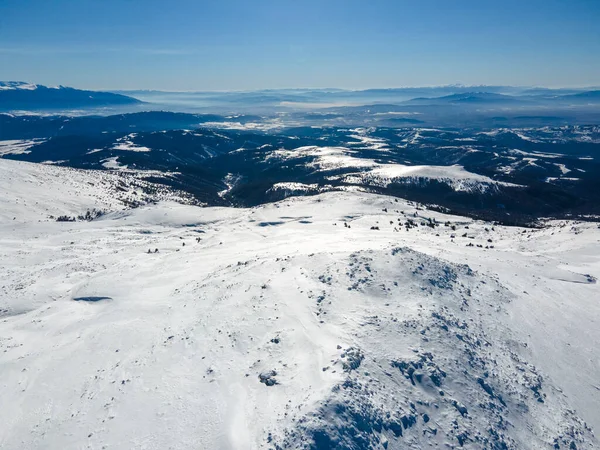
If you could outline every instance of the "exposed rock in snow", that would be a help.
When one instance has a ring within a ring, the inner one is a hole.
[[[127,202],[114,197],[115,187],[140,192],[144,182],[127,173],[84,171],[0,160],[0,369],[1,373],[0,408],[0,446],[4,448],[233,448],[386,449],[443,447],[488,448],[593,448],[599,445],[590,428],[600,428],[597,349],[600,344],[598,284],[600,273],[600,229],[593,223],[548,222],[543,229],[508,228],[431,211],[411,202],[365,193],[331,192],[312,197],[296,197],[250,209],[204,208],[166,201],[126,210]],[[89,208],[102,208],[107,213],[90,221],[60,222],[46,220],[49,214],[75,215]],[[157,191],[155,199],[175,199],[178,194]]]

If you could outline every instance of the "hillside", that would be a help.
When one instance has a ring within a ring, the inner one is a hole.
[[[42,162],[79,168],[146,171],[154,179],[195,196],[198,201],[214,206],[254,206],[293,195],[352,190],[368,191],[435,205],[457,214],[521,225],[535,222],[539,217],[572,218],[600,217],[600,168],[597,157],[600,146],[599,126],[524,128],[497,128],[486,130],[424,128],[301,126],[269,130],[259,129],[263,124],[250,116],[234,117],[148,112],[101,117],[40,117],[0,114],[0,157],[35,162]]]
[[[0,315],[0,402],[11,407],[0,409],[0,448],[147,448],[323,449],[486,448],[595,448],[598,444],[591,429],[599,429],[600,373],[595,354],[600,342],[597,278],[600,274],[600,230],[594,223],[548,222],[540,229],[494,226],[488,223],[434,212],[402,199],[356,192],[331,192],[311,197],[297,197],[253,208],[203,208],[185,204],[187,199],[167,191],[130,210],[125,202],[112,202],[115,187],[131,196],[138,188],[118,185],[119,178],[133,174],[81,170],[0,159],[0,185],[6,190],[0,203]],[[75,216],[100,207],[105,213],[94,220],[56,221],[56,214]]]

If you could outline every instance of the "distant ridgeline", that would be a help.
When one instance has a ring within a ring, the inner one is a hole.
[[[37,110],[60,109],[94,107],[142,104],[140,100],[124,95],[106,92],[82,90],[62,86],[50,87],[22,82],[0,82],[0,111],[23,110]]]

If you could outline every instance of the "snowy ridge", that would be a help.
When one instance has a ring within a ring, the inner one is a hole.
[[[436,180],[446,183],[453,189],[457,191],[477,191],[484,192],[491,188],[502,186],[520,187],[514,184],[496,181],[488,177],[468,172],[460,165],[445,166],[425,165],[381,164],[372,159],[359,157],[359,151],[341,147],[312,147],[302,147],[292,150],[279,149],[271,152],[267,158],[276,158],[284,160],[292,160],[306,158],[313,158],[306,166],[313,167],[318,171],[325,172],[351,168],[362,169],[361,171],[338,176],[334,175],[328,178],[342,181],[348,184],[364,184],[372,186],[386,187],[393,183],[418,183],[429,180]],[[380,143],[367,141],[379,150]]]
[[[0,82],[0,90],[37,90],[40,86],[36,84],[27,83],[27,82],[14,81]]]
[[[173,191],[166,187],[145,181],[143,172],[130,171],[126,173],[116,174],[104,171],[82,170],[16,161],[0,159],[0,196],[2,200],[0,215],[0,222],[14,221],[19,224],[40,220],[47,221],[62,216],[76,217],[94,209],[98,211],[109,212],[161,200],[170,200],[185,203],[195,203],[188,194]]]
[[[236,448],[330,448],[393,449],[444,446],[471,448],[594,448],[598,443],[589,427],[600,427],[595,349],[600,345],[598,291],[600,230],[591,223],[552,222],[540,230],[501,227],[423,209],[411,202],[363,193],[331,192],[312,197],[298,197],[250,209],[204,208],[168,202],[117,211],[91,221],[73,222],[37,221],[44,212],[30,208],[37,200],[53,204],[54,209],[77,211],[99,196],[99,175],[93,171],[77,192],[55,190],[52,199],[47,192],[51,178],[74,180],[81,176],[53,166],[39,166],[45,182],[22,181],[19,202],[5,192],[0,198],[2,208],[28,221],[17,225],[10,216],[0,216],[0,315],[0,366],[3,375],[0,402],[14,406],[0,410],[0,448]],[[7,169],[0,176],[3,187],[7,186]],[[34,175],[28,164],[18,168]]]
[[[30,153],[28,149],[45,141],[42,139],[32,139],[30,140],[8,140],[0,141],[0,156],[12,154],[12,155],[25,154]]]
[[[140,152],[150,152],[151,150],[150,148],[142,146],[138,146],[131,141],[132,138],[135,138],[136,133],[132,133],[122,138],[119,138],[115,144],[112,148],[115,150],[127,151]]]
[[[373,186],[386,187],[393,183],[399,183],[416,184],[424,182],[426,183],[430,180],[436,180],[446,183],[455,191],[480,192],[485,192],[489,189],[499,186],[509,186],[518,187],[517,185],[503,182],[497,182],[487,177],[467,172],[463,167],[458,165],[450,166],[408,166],[397,164],[388,164],[384,165],[380,165],[376,168],[368,172],[349,174],[342,177],[344,182],[352,184],[367,184]]]

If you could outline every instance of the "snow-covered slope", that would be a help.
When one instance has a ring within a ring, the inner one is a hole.
[[[290,150],[280,149],[273,151],[268,155],[267,160],[274,159],[286,161],[303,160],[308,157],[314,159],[307,165],[321,172],[335,172],[341,169],[355,168],[356,172],[329,176],[329,180],[341,180],[345,183],[350,184],[385,187],[393,183],[412,183],[427,182],[435,180],[445,183],[455,191],[485,191],[500,185],[518,187],[517,185],[495,181],[488,177],[469,172],[459,165],[444,166],[428,165],[407,165],[395,163],[391,164],[379,163],[372,159],[361,157],[361,151],[343,147],[323,147],[309,146]],[[357,134],[357,138],[368,139]],[[380,148],[378,143],[375,148]]]
[[[76,217],[92,210],[103,212],[114,211],[161,200],[169,200],[182,203],[196,203],[189,194],[172,190],[162,185],[144,181],[145,176],[152,173],[148,171],[124,171],[119,173],[91,170],[82,170],[41,164],[37,164],[1,159],[0,164],[0,221],[11,221],[20,225],[24,223],[53,220],[61,216]]]
[[[112,201],[98,176],[120,176],[0,160],[0,219],[0,405],[0,447],[13,449],[318,448],[384,449],[444,447],[487,448],[594,448],[598,443],[589,427],[600,428],[600,368],[596,349],[600,343],[598,277],[600,273],[600,231],[595,224],[551,223],[541,231],[501,227],[429,211],[402,200],[356,192],[331,192],[312,197],[293,198],[251,209],[203,208],[166,201],[129,210]],[[46,220],[48,212],[73,214],[97,204],[110,212],[93,221],[59,222]]]
[[[25,154],[29,153],[29,148],[30,148],[44,141],[40,139],[32,139],[30,140],[0,140],[0,156],[8,155],[12,155]]]

